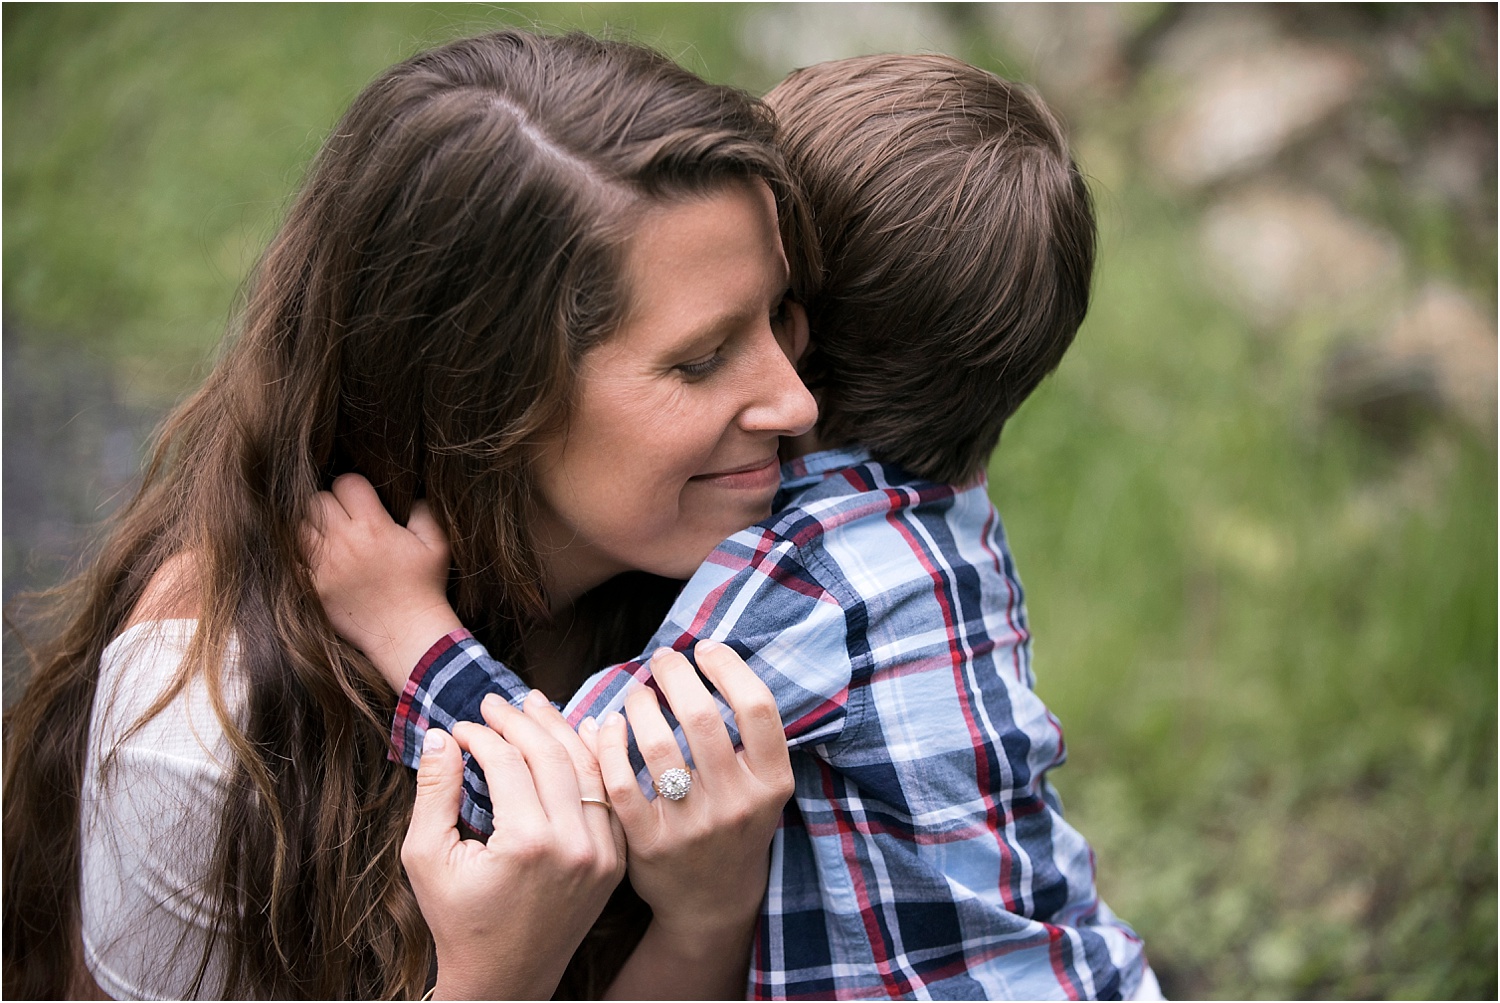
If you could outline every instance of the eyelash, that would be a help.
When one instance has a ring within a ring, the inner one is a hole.
[[[688,378],[694,380],[705,378],[720,368],[726,360],[721,348],[716,348],[712,355],[704,360],[678,364],[674,368]],[[783,296],[769,320],[773,328],[777,328],[789,320],[789,297]]]
[[[711,374],[723,365],[726,359],[720,350],[716,349],[713,355],[701,361],[678,364],[675,368],[690,379],[701,379]]]

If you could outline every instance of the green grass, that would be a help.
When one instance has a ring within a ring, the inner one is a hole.
[[[1394,452],[1317,408],[1318,349],[1329,336],[1314,323],[1272,337],[1258,332],[1206,291],[1192,242],[1193,212],[1133,176],[1128,153],[1139,107],[1101,109],[1080,145],[1101,140],[1103,255],[1093,314],[1062,367],[1013,422],[992,465],[992,485],[1028,590],[1040,692],[1065,722],[1071,762],[1055,776],[1073,820],[1096,846],[1104,895],[1142,933],[1169,992],[1184,996],[1494,996],[1496,989],[1496,468],[1494,443],[1437,419]],[[736,46],[739,9],[732,5],[8,6],[4,7],[4,291],[7,316],[27,336],[114,358],[129,393],[158,406],[183,392],[222,331],[236,291],[325,132],[352,96],[380,69],[425,44],[503,22],[578,27],[652,42],[708,76],[760,89],[773,80]],[[1464,229],[1430,206],[1402,233],[1414,260],[1440,270],[1465,255]],[[1369,195],[1394,218],[1415,218],[1394,190]],[[974,37],[968,57],[994,60],[999,50]]]

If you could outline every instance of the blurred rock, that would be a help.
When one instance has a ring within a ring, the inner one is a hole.
[[[1394,449],[1407,445],[1422,423],[1440,411],[1442,403],[1437,377],[1431,366],[1420,360],[1414,360],[1417,364],[1397,365],[1371,341],[1352,341],[1338,347],[1329,357],[1324,371],[1321,404],[1325,411],[1351,421],[1370,437]]]
[[[1445,408],[1494,437],[1496,417],[1497,340],[1493,309],[1485,310],[1459,289],[1435,281],[1426,285],[1398,318],[1379,347],[1392,368],[1426,369],[1432,373]]]
[[[1324,403],[1329,410],[1349,416],[1377,437],[1394,445],[1403,442],[1423,419],[1438,413],[1453,414],[1493,440],[1496,430],[1497,341],[1493,316],[1456,288],[1437,282],[1427,284],[1397,316],[1384,336],[1377,340],[1346,345],[1331,357],[1325,374]]]
[[[1449,203],[1466,210],[1477,211],[1483,207],[1485,194],[1493,195],[1495,184],[1495,134],[1461,121],[1445,130],[1424,147],[1417,160],[1414,186],[1417,195]]]
[[[1272,10],[1264,5],[1239,4],[1186,5],[1180,18],[1154,48],[1153,62],[1161,74],[1179,82],[1199,78],[1229,57],[1242,55],[1277,45],[1281,40],[1281,29]]]
[[[950,23],[934,5],[905,3],[813,3],[764,5],[748,8],[738,31],[740,50],[777,77],[798,68],[829,60],[870,53],[891,52],[960,52],[963,48]]]
[[[1262,48],[1223,56],[1182,81],[1178,101],[1146,132],[1146,156],[1164,177],[1179,185],[1195,187],[1263,167],[1293,142],[1350,102],[1366,72],[1361,62],[1352,54],[1326,46],[1288,40]]]
[[[1220,281],[1224,292],[1263,328],[1281,325],[1303,314],[1318,313],[1342,320],[1372,321],[1391,307],[1404,272],[1402,256],[1394,238],[1349,215],[1319,194],[1259,185],[1237,193],[1210,208],[1204,215],[1200,237],[1211,271]]]
[[[1119,100],[1130,79],[1125,50],[1132,35],[1158,13],[1149,5],[1078,3],[1061,5],[1044,3],[1003,3],[983,6],[984,16],[1009,53],[1021,61],[1020,72],[1038,85],[1048,99],[1071,117],[1080,117],[1101,102]]]

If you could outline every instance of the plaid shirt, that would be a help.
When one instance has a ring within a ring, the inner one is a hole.
[[[1023,596],[999,521],[982,483],[965,489],[914,479],[861,453],[828,450],[786,465],[777,515],[726,540],[693,576],[647,650],[666,645],[687,652],[698,638],[729,642],[772,688],[785,724],[797,787],[773,842],[769,885],[756,937],[749,989],[752,998],[904,997],[942,999],[1128,998],[1139,990],[1147,965],[1139,938],[1097,897],[1091,847],[1062,817],[1060,802],[1044,775],[1066,757],[1060,726],[1034,692]],[[415,766],[426,725],[479,719],[479,700],[492,691],[518,702],[529,688],[463,631],[435,644],[413,674],[399,707],[392,737],[402,761]],[[648,677],[643,657],[592,676],[566,708],[571,722],[622,707],[627,684]],[[482,777],[468,772],[464,819],[483,832],[492,828]]]

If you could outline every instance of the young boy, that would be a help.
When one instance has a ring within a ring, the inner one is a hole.
[[[983,475],[1003,424],[1064,354],[1087,310],[1096,236],[1091,200],[1057,122],[1032,92],[944,56],[873,56],[821,64],[793,74],[766,97],[782,121],[789,162],[808,190],[824,261],[823,287],[807,302],[813,343],[802,372],[820,401],[820,424],[786,467],[774,515],[723,542],[687,584],[649,646],[688,650],[697,639],[727,640],[772,688],[792,747],[796,790],[777,835],[749,982],[754,997],[1127,998],[1158,994],[1138,938],[1097,898],[1090,847],[1066,822],[1045,773],[1065,759],[1060,727],[1034,693],[1023,595]],[[456,631],[430,647],[403,694],[393,735],[402,760],[415,767],[426,726],[480,719],[479,700],[495,691],[518,703],[530,688],[465,633]],[[594,675],[567,706],[570,722],[620,708],[628,684],[649,674],[647,656]],[[468,787],[463,818],[481,831],[491,823],[484,796]]]

